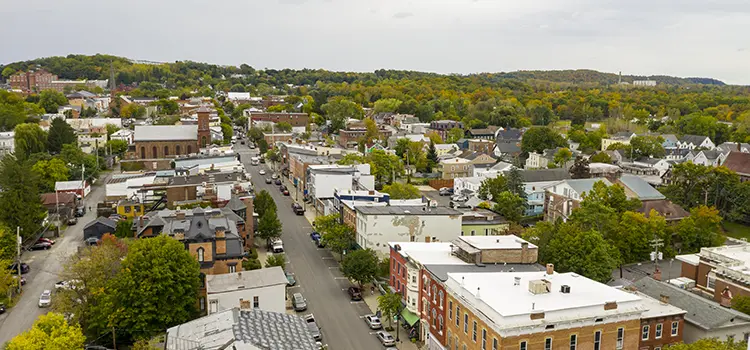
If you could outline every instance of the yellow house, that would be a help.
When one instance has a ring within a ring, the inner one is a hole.
[[[145,205],[141,203],[129,200],[122,200],[117,203],[116,213],[122,217],[129,218],[133,218],[144,215],[145,211]]]

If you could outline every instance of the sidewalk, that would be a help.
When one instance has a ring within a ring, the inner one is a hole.
[[[406,331],[398,326],[393,324],[394,328],[399,327],[399,336],[400,340],[397,344],[397,348],[403,350],[416,350],[420,349],[416,344],[412,343],[409,339]],[[376,313],[378,310],[378,303],[377,299],[380,293],[370,294],[369,289],[363,292],[364,297],[363,299],[373,313]],[[385,326],[389,325],[389,321],[381,318],[381,323]],[[396,330],[394,329],[394,331],[390,332],[392,336],[396,337]]]

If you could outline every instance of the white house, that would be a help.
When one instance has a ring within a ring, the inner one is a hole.
[[[99,148],[103,148],[107,141],[107,133],[102,134],[77,134],[78,145],[84,153],[88,153],[93,154]]]
[[[356,243],[363,248],[370,248],[384,256],[389,254],[388,242],[432,242],[437,241],[448,242],[461,235],[462,212],[446,207],[402,206],[376,206],[360,205],[355,208],[357,218],[356,231]]]
[[[720,166],[724,161],[729,153],[723,153],[719,151],[709,150],[702,150],[698,152],[692,151],[685,157],[685,161],[690,161],[696,164],[707,166],[714,166],[712,167]]]
[[[482,176],[476,176],[474,177],[463,177],[454,179],[454,184],[453,189],[456,194],[467,192],[477,193],[482,183],[486,178]]]
[[[750,153],[750,144],[748,143],[729,142],[725,142],[717,146],[717,150],[719,150],[723,153],[728,153],[734,151],[745,153]]]
[[[120,129],[110,135],[110,140],[121,140],[127,142],[128,144],[129,145],[134,143],[134,131],[133,131],[129,129]]]
[[[284,313],[286,308],[285,295],[287,279],[282,267],[269,267],[255,270],[205,276],[208,305],[207,311],[209,315],[215,313],[234,308],[247,309],[257,309],[274,312]]]
[[[650,168],[654,168],[659,170],[659,175],[663,175],[671,166],[667,159],[657,158],[650,158],[641,158],[633,162],[633,164],[642,166]]]
[[[361,189],[370,190],[374,189],[374,178],[370,173],[370,164],[348,165],[347,166],[334,164],[330,165],[308,165],[308,178],[305,184],[307,188],[307,194],[317,199],[329,198],[333,198],[335,189],[344,190],[359,190]],[[355,183],[359,185],[355,187]]]
[[[711,150],[715,148],[715,145],[708,136],[691,135],[685,135],[678,140],[677,144],[678,148],[684,148],[689,149],[702,148]]]
[[[456,151],[460,149],[459,148],[458,145],[454,144],[436,144],[434,145],[436,152],[437,156],[447,155]]]
[[[9,131],[7,132],[0,132],[0,156],[3,155],[14,152],[15,140],[14,141],[15,131]]]

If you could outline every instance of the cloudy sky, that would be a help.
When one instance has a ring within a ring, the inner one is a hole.
[[[734,84],[750,84],[750,0],[740,0],[209,0],[131,0],[127,1],[93,0],[0,0],[1,63],[53,55],[107,53],[131,58],[158,61],[190,60],[235,65],[246,63],[257,68],[322,68],[331,70],[370,71],[381,68],[460,73],[586,68],[626,74],[712,77]]]

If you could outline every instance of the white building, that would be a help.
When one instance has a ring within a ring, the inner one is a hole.
[[[15,137],[15,131],[9,131],[7,132],[0,132],[0,156],[8,154],[14,152],[15,144],[14,135]]]
[[[685,135],[677,141],[678,148],[683,149],[688,149],[692,150],[696,148],[702,148],[712,150],[715,148],[715,145],[710,138],[706,136],[694,135]]]
[[[333,164],[331,165],[308,165],[308,181],[306,181],[307,191],[308,195],[318,199],[327,198],[333,198],[335,189],[344,190],[367,190],[374,189],[374,178],[370,173],[370,164],[348,165],[349,166]]]
[[[134,135],[135,135],[134,131],[133,131],[129,129],[120,129],[110,135],[110,140],[121,140],[127,142],[128,144],[129,145],[134,143]]]
[[[595,327],[605,328],[612,323],[622,324],[628,321],[638,321],[645,310],[640,297],[634,294],[625,292],[573,273],[556,273],[549,271],[531,272],[448,273],[448,279],[445,284],[447,293],[461,302],[462,306],[473,314],[474,318],[493,330],[500,338],[502,349],[509,349],[507,338],[532,338],[543,339],[542,334],[549,334],[552,326],[555,334],[562,334],[562,339],[555,338],[554,342],[571,342],[573,349],[578,345],[577,332],[583,328],[591,329]],[[623,327],[621,331],[601,335],[604,344],[618,342],[618,349],[638,349],[638,337],[626,335]],[[514,344],[515,348],[525,349],[523,340]],[[493,344],[497,340],[487,339],[487,344]]]
[[[645,167],[650,168],[658,169],[660,176],[664,174],[671,166],[670,162],[665,158],[640,158],[642,159],[634,160],[633,164]]]
[[[281,267],[272,267],[254,270],[214,275],[205,275],[208,306],[207,310],[209,315],[215,313],[234,308],[249,309],[259,309],[273,312],[284,313],[286,309],[285,292],[287,281],[284,271]]]
[[[657,82],[653,80],[634,80],[633,83],[634,86],[653,87],[657,86]]]
[[[91,154],[95,153],[97,149],[105,147],[107,140],[107,133],[96,135],[98,134],[78,134],[77,136],[78,144],[83,152]]]
[[[486,178],[482,176],[477,176],[473,177],[463,177],[454,179],[454,193],[458,194],[468,192],[477,193],[482,183]]]
[[[107,183],[105,187],[105,196],[106,200],[129,199],[134,197],[147,196],[152,194],[154,192],[143,193],[139,191],[143,186],[143,185],[155,183],[156,175],[153,173],[144,173],[140,174],[127,174],[119,176],[113,176]]]
[[[360,205],[355,207],[357,217],[356,234],[356,243],[364,249],[370,248],[383,255],[389,255],[388,242],[448,242],[461,235],[462,212],[450,208],[442,207],[408,206],[374,206]]]
[[[82,118],[74,119],[70,118],[65,120],[73,129],[79,132],[88,133],[90,130],[100,128],[106,128],[107,125],[113,125],[119,128],[122,128],[122,118]]]
[[[730,152],[723,153],[722,151],[706,150],[702,150],[698,152],[692,151],[686,155],[685,160],[690,161],[696,164],[713,167],[717,167],[723,164]]]

